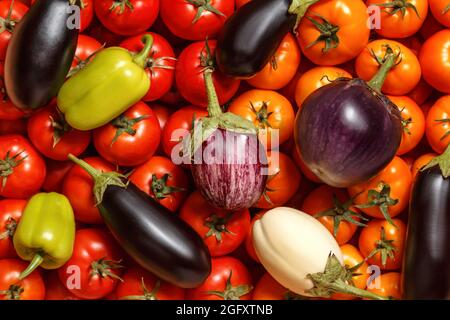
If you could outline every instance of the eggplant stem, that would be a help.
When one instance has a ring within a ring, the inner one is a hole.
[[[21,273],[19,276],[19,280],[22,280],[32,273],[35,269],[39,267],[39,266],[44,260],[44,258],[42,254],[40,253],[36,253],[28,266],[25,270],[21,272]]]
[[[153,37],[149,34],[145,34],[142,38],[141,40],[144,44],[144,48],[138,53],[134,56],[133,61],[144,69],[146,65],[146,62],[152,48],[153,44]]]
[[[375,92],[381,93],[381,89],[387,76],[389,72],[396,64],[397,60],[401,54],[401,50],[397,55],[390,46],[386,46],[386,54],[380,68],[373,78],[367,83]]]
[[[212,76],[213,70],[207,68],[204,72],[204,78],[206,89],[208,101],[208,106],[207,110],[210,117],[216,117],[220,116],[223,112],[222,111],[214,85]]]

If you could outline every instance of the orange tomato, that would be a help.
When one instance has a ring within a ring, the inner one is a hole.
[[[268,152],[269,170],[270,175],[266,185],[265,193],[254,206],[258,208],[267,209],[281,206],[287,202],[297,191],[301,182],[301,176],[300,172],[293,161],[288,156],[283,153],[275,151]]]
[[[300,77],[297,83],[295,91],[295,97],[296,103],[299,109],[300,109],[303,103],[308,96],[315,91],[320,88],[331,83],[335,79],[344,77],[348,78],[352,78],[351,74],[343,69],[335,67],[316,67],[309,70],[302,75]]]
[[[245,240],[245,247],[248,254],[252,259],[259,263],[260,262],[253,245],[252,231],[255,221],[256,221],[262,217],[266,211],[261,211],[257,213],[256,213],[254,217],[252,218],[249,231]]]
[[[426,136],[428,141],[430,145],[434,151],[440,154],[444,152],[450,142],[450,95],[446,95],[437,100],[430,109],[427,115],[426,120]]]
[[[368,286],[367,290],[373,293],[387,297],[390,297],[394,299],[401,299],[401,274],[397,272],[389,272],[379,276],[379,279],[375,278]]]
[[[433,14],[428,14],[422,27],[419,32],[420,34],[425,40],[429,38],[436,33],[445,28],[442,24],[441,24],[435,19]]]
[[[321,216],[316,218],[334,235],[339,245],[342,245],[348,242],[353,236],[357,229],[357,225],[364,226],[360,221],[362,217],[359,210],[351,204],[352,202],[345,189],[338,189],[326,185],[322,185],[312,191],[305,199],[302,206],[302,211],[313,216]]]
[[[419,58],[425,80],[436,89],[445,93],[450,94],[450,29],[445,29],[435,34],[425,41],[419,54]]]
[[[422,77],[421,79],[414,89],[408,93],[408,96],[412,99],[419,105],[423,105],[431,95],[433,93],[433,89]]]
[[[347,269],[351,269],[360,264],[362,264],[354,270],[352,270],[354,274],[351,279],[354,286],[360,289],[364,289],[366,288],[369,275],[367,272],[368,270],[368,264],[365,262],[363,262],[364,258],[358,250],[357,248],[350,244],[346,244],[340,247],[343,257],[343,262]],[[332,294],[332,299],[337,300],[352,300],[358,298],[352,295],[340,293]]]
[[[400,157],[394,157],[387,167],[380,172],[377,176],[366,182],[348,188],[350,196],[354,198],[354,202],[363,212],[372,217],[389,220],[402,212],[407,206],[409,202],[409,198],[412,181],[412,175],[408,165]]]
[[[419,82],[421,77],[421,67],[418,59],[414,53],[408,48],[397,41],[381,39],[370,42],[365,49],[358,56],[355,63],[356,74],[363,80],[368,81],[376,74],[380,66],[380,62],[384,59],[388,45],[398,55],[397,65],[392,68],[388,73],[382,88],[383,93],[394,95],[405,95],[415,88]]]
[[[406,38],[396,40],[398,41],[407,47],[412,50],[412,51],[416,56],[419,54],[422,44],[422,42],[420,38],[416,35]]]
[[[265,66],[263,70],[259,72],[253,77],[246,81],[251,85],[257,88],[275,90],[281,89],[289,83],[295,75],[301,60],[301,53],[296,40],[292,34],[288,33],[285,37],[269,63]]]
[[[289,290],[285,288],[280,284],[267,272],[260,278],[253,291],[253,300],[287,300],[289,297]]]
[[[228,111],[241,116],[246,119],[254,123],[259,129],[259,137],[262,143],[269,149],[275,148],[289,139],[293,133],[295,113],[291,104],[285,97],[275,91],[265,90],[251,90],[242,94],[233,101],[229,107]]]
[[[359,248],[361,253],[366,258],[369,265],[377,266],[382,270],[394,270],[399,269],[402,265],[405,238],[406,236],[406,226],[400,219],[394,219],[393,221],[397,227],[396,227],[384,220],[372,220],[366,227],[362,229],[359,239]]]
[[[403,133],[401,143],[399,148],[396,155],[401,155],[407,153],[412,150],[418,145],[422,138],[425,132],[425,117],[422,110],[411,98],[404,96],[387,96],[398,108],[401,112],[402,121],[403,129]]]
[[[399,1],[395,2],[391,0],[367,0],[367,6],[377,6],[381,7],[380,24],[380,28],[375,28],[376,33],[383,37],[390,38],[405,38],[414,35],[422,26],[428,13],[428,0],[415,0]]]
[[[433,153],[427,153],[417,158],[414,162],[412,168],[412,176],[414,180],[416,176],[419,171],[425,166],[433,159],[438,156],[437,154]]]
[[[450,28],[450,2],[447,0],[427,0],[429,1],[430,9],[434,17],[438,22],[447,27]]]
[[[301,48],[306,57],[316,64],[331,66],[344,63],[356,57],[369,41],[370,30],[367,26],[367,22],[369,18],[367,8],[362,0],[322,0],[311,6],[308,10],[306,15],[301,21],[298,28],[298,40]]]

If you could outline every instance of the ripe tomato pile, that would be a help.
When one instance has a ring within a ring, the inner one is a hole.
[[[290,32],[285,36],[269,63],[253,77],[246,79],[232,78],[216,68],[215,53],[218,37],[227,19],[251,0],[77,0],[72,2],[80,7],[80,33],[69,76],[81,71],[102,48],[118,46],[136,54],[144,48],[142,37],[146,32],[153,37],[153,45],[145,65],[145,73],[150,79],[150,88],[143,98],[109,123],[92,130],[75,130],[65,120],[54,99],[47,106],[31,111],[23,111],[13,104],[6,93],[3,77],[6,52],[14,30],[34,2],[27,0],[0,0],[0,72],[1,76],[0,131],[0,299],[42,300],[81,299],[177,299],[243,299],[305,299],[279,284],[261,264],[253,244],[252,227],[270,208],[293,207],[315,217],[334,236],[342,251],[343,263],[354,274],[349,278],[355,287],[390,298],[401,299],[401,275],[411,190],[416,175],[432,159],[445,151],[450,141],[450,0],[321,0],[312,6],[300,22],[296,33]],[[347,188],[336,188],[324,184],[303,161],[294,143],[295,117],[310,94],[340,78],[359,78],[367,82],[375,75],[383,61],[387,48],[391,48],[401,56],[387,75],[381,91],[399,108],[402,119],[402,140],[394,159],[375,177]],[[94,181],[88,173],[67,158],[70,153],[103,172],[117,171],[126,175],[131,182],[189,225],[203,240],[211,256],[211,273],[199,287],[185,289],[158,278],[130,258],[106,228],[93,193]],[[195,122],[208,116],[208,101],[203,72],[206,68],[215,68],[212,76],[219,103],[227,110],[253,123],[266,149],[272,174],[268,178],[263,195],[251,208],[231,212],[213,207],[195,186],[188,165],[176,165],[171,155],[181,152],[179,140],[191,130]],[[28,200],[38,192],[55,192],[67,196],[77,222],[72,256],[62,267],[52,270],[40,267],[22,280],[19,276],[29,263],[18,256],[13,239]],[[324,298],[343,300],[356,298],[348,294],[336,293]],[[378,266],[381,273],[378,279],[373,279],[369,266]],[[375,27],[371,30],[366,25],[373,19]],[[278,139],[273,139],[273,131],[278,132]]]

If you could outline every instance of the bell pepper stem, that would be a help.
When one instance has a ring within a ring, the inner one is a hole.
[[[204,72],[204,78],[206,89],[208,102],[208,106],[207,110],[210,117],[216,117],[221,115],[222,111],[214,85],[212,76],[213,70],[214,69],[207,68]]]
[[[94,180],[100,176],[101,174],[101,173],[86,162],[78,158],[71,154],[69,154],[68,157],[69,159],[78,165],[86,171]]]
[[[379,93],[381,92],[381,89],[387,76],[389,72],[395,65],[401,53],[397,54],[388,46],[386,49],[386,54],[384,60],[379,69],[372,79],[368,82],[368,85],[375,91]]]
[[[142,38],[142,40],[141,40],[144,44],[144,48],[138,53],[134,56],[133,61],[137,64],[143,68],[145,68],[146,64],[146,61],[149,55],[153,45],[153,37],[149,34],[145,34]]]
[[[22,272],[19,277],[19,280],[22,280],[32,273],[39,265],[43,262],[44,258],[42,255],[43,254],[36,253],[30,263],[27,268],[23,271]]]

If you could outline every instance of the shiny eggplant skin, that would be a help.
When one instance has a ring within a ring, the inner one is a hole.
[[[199,286],[209,275],[211,268],[211,260],[209,252],[203,241],[189,225],[150,197],[130,182],[127,188],[109,185],[106,190],[99,208],[104,221],[114,236],[128,254],[144,268],[164,280],[183,288],[191,288]]]
[[[416,178],[411,195],[403,271],[403,294],[405,299],[450,299],[450,178],[445,179],[442,175],[440,168],[436,165],[419,173]]]
[[[15,105],[22,109],[35,109],[45,106],[56,96],[66,77],[74,57],[79,32],[77,28],[69,29],[67,23],[72,13],[68,0],[38,0],[30,9],[15,29],[8,47],[5,62],[5,84],[8,96]]]
[[[219,36],[216,52],[216,60],[219,67],[222,72],[230,76],[238,78],[247,78],[251,77],[264,68],[274,54],[288,32],[294,28],[296,20],[296,15],[287,13],[292,1],[293,0],[259,0],[255,1],[251,1],[236,11],[234,15],[227,20]]]

